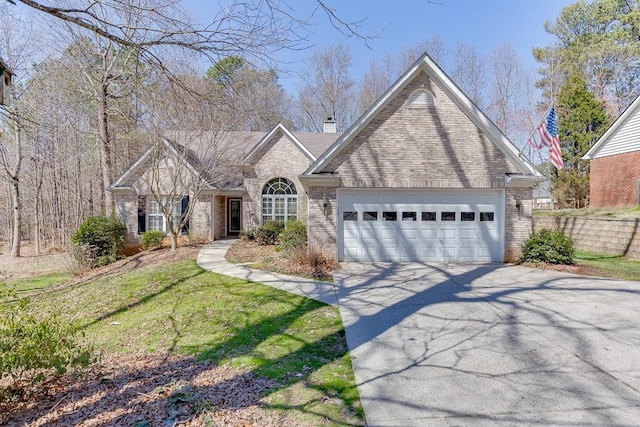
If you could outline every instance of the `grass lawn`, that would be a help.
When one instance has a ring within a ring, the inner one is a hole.
[[[33,297],[35,307],[46,312],[56,309],[85,332],[90,341],[108,354],[131,353],[139,350],[182,355],[193,355],[197,361],[229,366],[271,380],[274,384],[261,399],[261,406],[287,412],[304,425],[362,425],[364,421],[342,324],[338,309],[313,300],[283,292],[258,283],[253,283],[204,271],[192,259],[136,269],[130,272],[101,278]],[[47,286],[44,280],[41,285],[29,286],[17,283],[18,288],[26,291]],[[50,284],[57,282],[50,277]]]
[[[47,288],[53,286],[64,283],[72,277],[72,272],[55,272],[48,274],[34,277],[9,280],[3,283],[17,292],[18,296],[25,296]]]
[[[599,254],[583,251],[576,251],[575,264],[588,266],[596,269],[598,274],[602,276],[636,281],[640,281],[640,260],[633,260],[617,255],[607,255]]]

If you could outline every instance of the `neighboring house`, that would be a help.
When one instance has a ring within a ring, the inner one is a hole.
[[[208,239],[217,239],[236,234],[241,228],[250,229],[266,221],[298,219],[307,223],[309,250],[319,250],[342,261],[434,261],[447,262],[500,261],[517,259],[521,253],[521,245],[531,232],[532,189],[545,178],[427,55],[422,55],[380,99],[342,135],[329,132],[312,134],[291,132],[281,124],[262,136],[251,148],[245,150],[254,136],[236,150],[247,154],[237,163],[242,174],[236,188],[214,183],[198,198],[202,206],[191,216],[189,232],[205,233]],[[119,212],[126,219],[131,238],[141,229],[137,227],[136,206],[145,189],[140,183],[146,171],[143,157],[110,188],[116,193]],[[334,122],[327,122],[327,129],[335,130]],[[236,163],[228,158],[225,163],[230,167]],[[180,151],[173,147],[174,158]]]
[[[582,158],[590,161],[590,207],[610,207],[636,205],[640,203],[640,97],[638,97],[609,128]]]
[[[11,90],[13,73],[4,62],[0,59],[0,105],[9,105],[11,96]]]

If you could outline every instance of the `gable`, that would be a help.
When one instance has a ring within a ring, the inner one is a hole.
[[[283,125],[279,123],[258,142],[242,160],[242,164],[256,164],[261,158],[263,156],[270,151],[275,143],[282,140],[283,138],[299,151],[311,161],[315,161],[316,157],[312,154],[310,150]]]
[[[260,152],[258,156],[253,156],[253,168],[258,176],[267,179],[282,176],[292,179],[308,168],[315,158],[310,159],[291,139],[287,134],[279,133],[270,138],[269,144],[265,145]]]
[[[366,112],[305,172],[306,176],[338,172],[342,180],[350,168],[355,171],[349,179],[361,179],[380,180],[395,173],[400,180],[422,179],[432,166],[442,166],[448,168],[448,175],[454,174],[456,180],[474,186],[473,181],[482,180],[484,187],[489,181],[496,185],[499,180],[504,187],[505,174],[513,174],[531,178],[533,184],[541,179],[542,175],[535,167],[495,125],[491,122],[425,53],[376,102],[370,109]],[[430,174],[428,179],[433,179],[434,174]]]
[[[413,187],[417,186],[446,187],[471,187],[494,188],[504,186],[504,174],[520,172],[509,160],[446,95],[424,72],[420,72],[412,81],[399,92],[395,98],[379,111],[376,115],[350,142],[343,150],[326,164],[322,172],[337,172],[345,187],[364,186]]]
[[[582,159],[590,159],[632,152],[640,150],[640,97],[638,97],[609,128],[585,155]]]

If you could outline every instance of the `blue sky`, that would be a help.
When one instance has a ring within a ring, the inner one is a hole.
[[[459,42],[474,46],[483,56],[488,57],[495,48],[506,42],[512,45],[526,64],[535,69],[536,65],[531,53],[532,48],[546,46],[553,42],[553,38],[543,30],[545,20],[555,20],[563,8],[577,0],[384,0],[326,0],[329,6],[336,9],[339,16],[347,21],[361,21],[361,31],[366,34],[375,34],[382,31],[379,36],[369,41],[369,48],[362,40],[347,37],[331,26],[324,14],[317,14],[312,21],[310,40],[315,46],[310,50],[280,53],[278,59],[288,63],[287,68],[294,72],[299,69],[304,59],[309,58],[314,48],[326,48],[338,42],[350,46],[353,57],[352,76],[357,79],[361,77],[373,59],[381,59],[387,53],[394,54],[419,42],[439,35],[448,47],[453,48]],[[206,0],[187,0],[184,5],[203,20],[212,15],[219,4]],[[304,17],[308,16],[315,2],[311,0],[288,0],[295,15]],[[283,76],[285,88],[294,85],[294,77]]]

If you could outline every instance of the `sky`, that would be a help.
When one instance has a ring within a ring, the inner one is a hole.
[[[556,20],[562,8],[578,0],[357,0],[326,0],[325,4],[335,9],[338,16],[345,21],[360,21],[360,32],[364,34],[380,34],[366,43],[362,40],[342,34],[332,26],[324,14],[317,12],[311,22],[309,38],[314,47],[307,50],[291,52],[280,52],[276,58],[285,63],[290,73],[281,74],[282,84],[288,89],[294,89],[296,84],[295,72],[302,67],[304,60],[310,58],[314,49],[325,49],[339,43],[349,46],[353,57],[352,78],[360,79],[373,59],[381,59],[387,54],[395,54],[422,41],[439,36],[452,50],[458,42],[473,46],[484,57],[489,57],[492,51],[506,42],[514,47],[525,64],[535,69],[536,65],[532,55],[532,48],[550,45],[554,41],[552,36],[544,31],[543,25],[546,20]],[[187,0],[183,3],[192,13],[204,20],[216,10],[218,3],[207,0]],[[294,15],[304,17],[309,16],[316,2],[312,0],[288,0]]]

